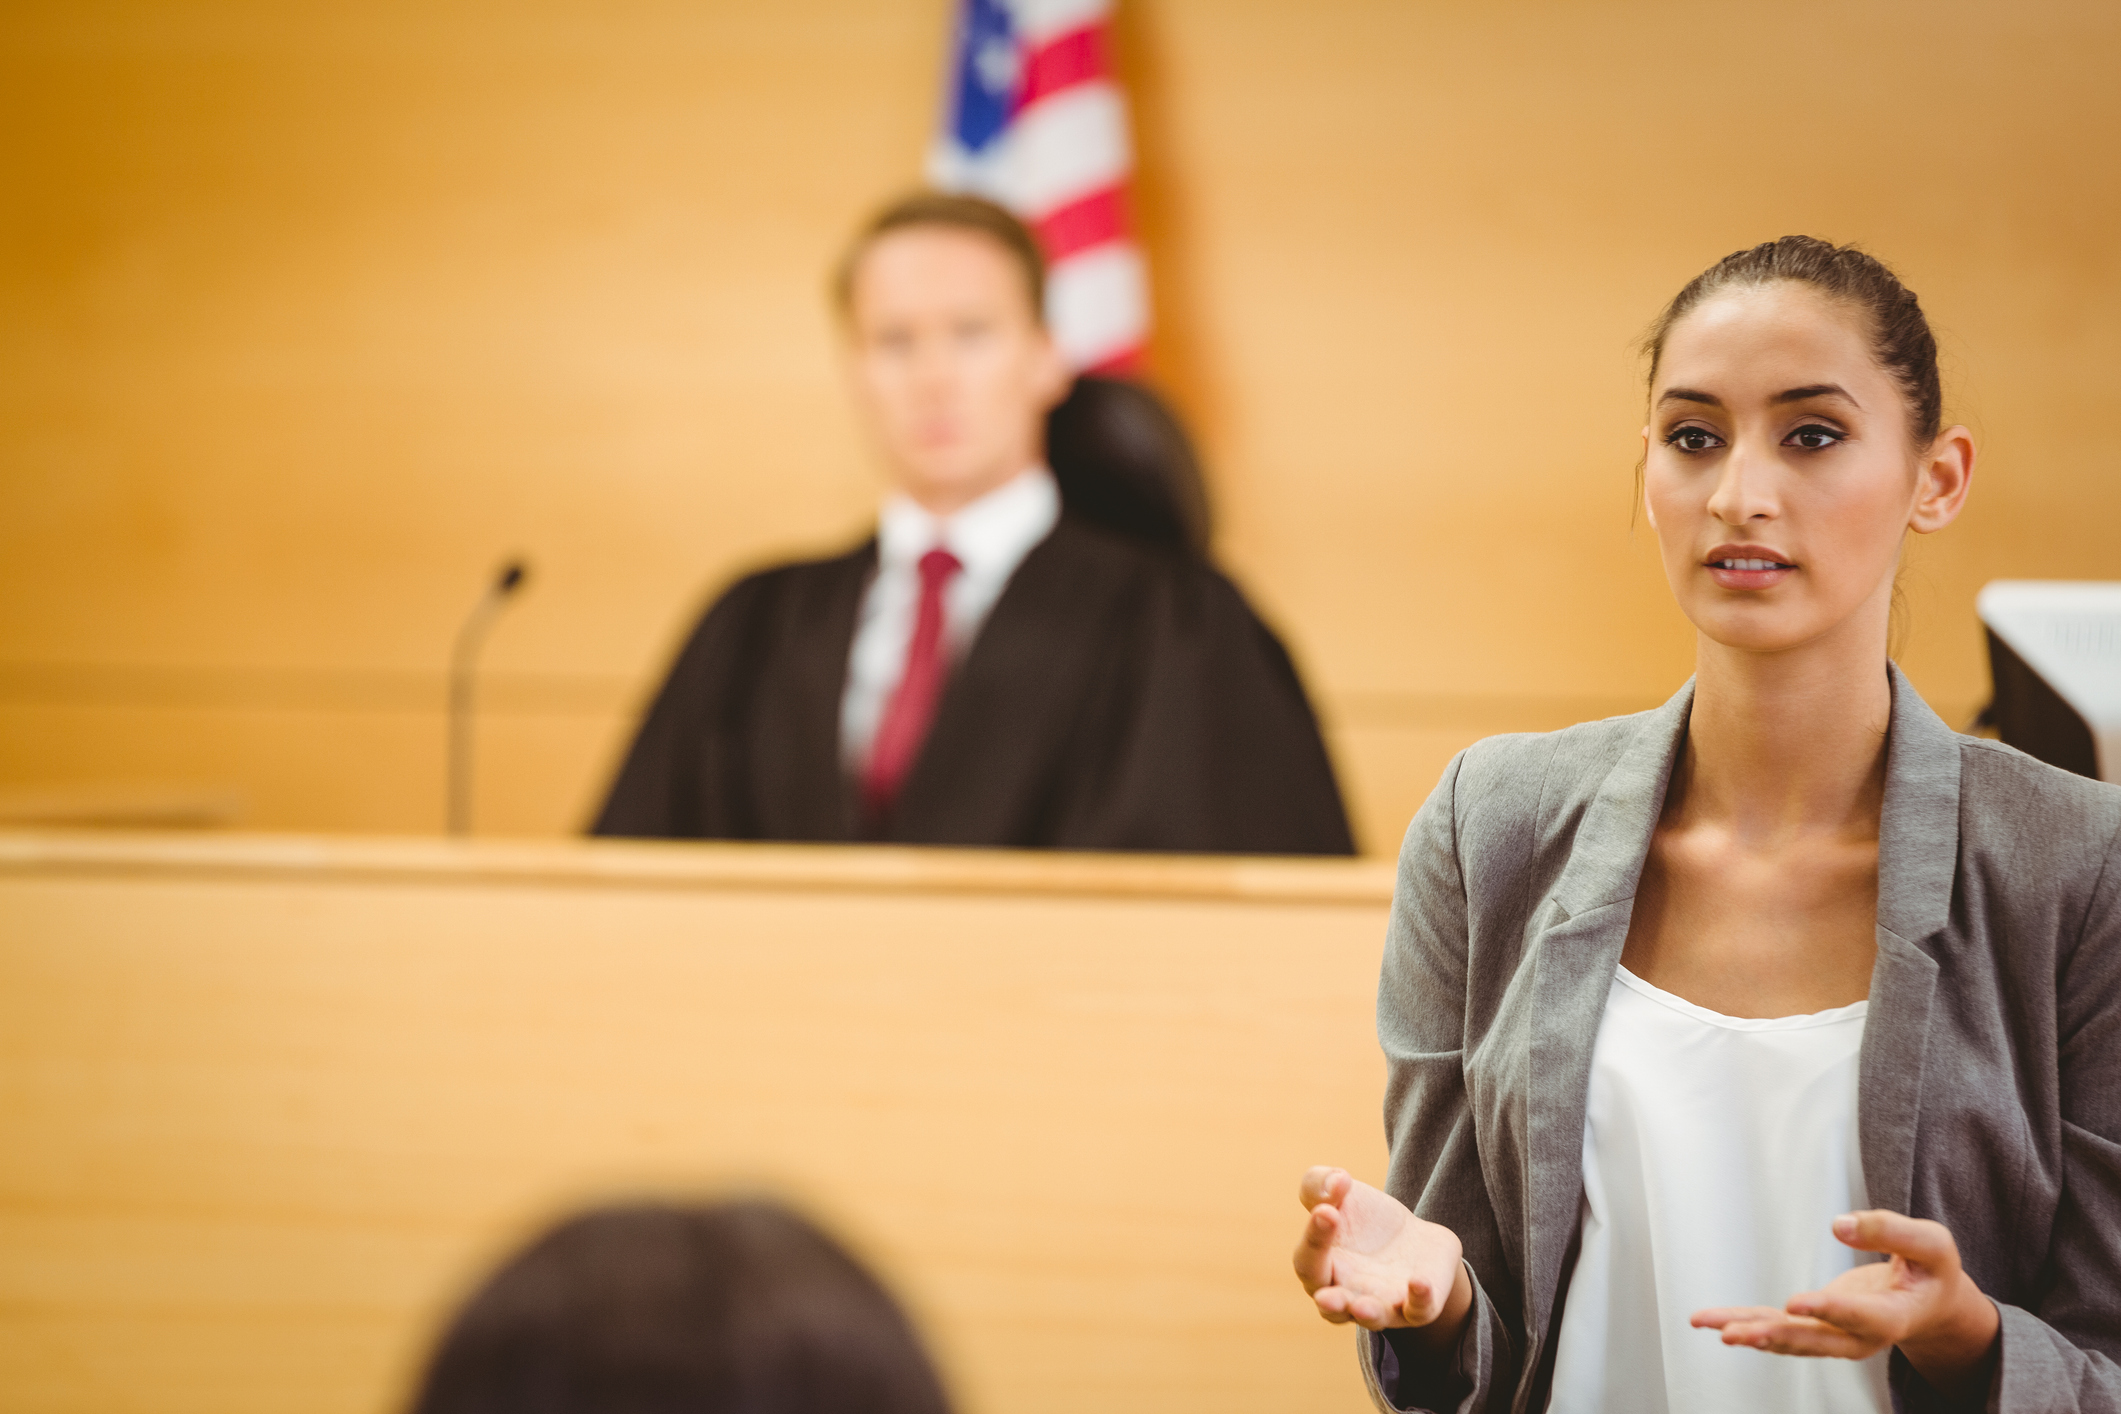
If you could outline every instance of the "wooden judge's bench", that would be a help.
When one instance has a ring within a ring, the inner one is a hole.
[[[567,1206],[616,1196],[764,1191],[792,1199],[842,1234],[891,1281],[924,1326],[966,1414],[1364,1409],[1349,1332],[1319,1322],[1289,1273],[1301,1169],[1322,1160],[1381,1175],[1381,1066],[1371,1016],[1392,875],[1387,862],[1149,858],[738,845],[538,844],[54,832],[0,834],[0,1406],[22,1411],[387,1414],[401,1406],[437,1323],[497,1255]]]

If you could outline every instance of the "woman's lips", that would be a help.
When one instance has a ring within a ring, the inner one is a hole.
[[[1703,564],[1720,588],[1739,591],[1763,590],[1778,584],[1796,572],[1795,565],[1769,555],[1719,552],[1711,555]]]

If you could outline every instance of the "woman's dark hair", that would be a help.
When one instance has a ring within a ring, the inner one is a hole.
[[[702,1207],[644,1205],[603,1208],[564,1220],[505,1263],[466,1304],[443,1337],[411,1408],[417,1414],[832,1414],[855,1408],[879,1414],[948,1414],[948,1400],[912,1326],[886,1291],[844,1250],[805,1220],[771,1203],[742,1202]]]
[[[1666,339],[1676,323],[1696,307],[1725,289],[1758,287],[1781,281],[1802,282],[1864,313],[1870,323],[1872,354],[1898,381],[1908,406],[1910,439],[1920,448],[1935,440],[1942,427],[1942,400],[1935,339],[1917,299],[1883,262],[1853,246],[1840,246],[1808,236],[1792,235],[1729,254],[1689,282],[1664,309],[1641,342],[1651,361],[1649,377],[1653,386]]]
[[[1046,453],[1067,510],[1095,523],[1159,545],[1206,557],[1211,527],[1205,484],[1193,444],[1174,412],[1151,389],[1123,379],[1086,375],[1078,377],[1067,397],[1047,414]]]

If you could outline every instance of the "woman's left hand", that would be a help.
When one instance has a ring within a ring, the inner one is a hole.
[[[1782,1311],[1767,1307],[1712,1308],[1694,1313],[1693,1326],[1720,1330],[1724,1343],[1789,1355],[1862,1359],[1895,1344],[1931,1385],[1947,1395],[1969,1394],[1987,1386],[2000,1320],[1996,1307],[1963,1272],[1954,1238],[1942,1224],[1882,1210],[1868,1210],[1836,1218],[1832,1228],[1838,1240],[1859,1251],[1886,1254],[1890,1261],[1856,1266],[1821,1290],[1793,1297]]]

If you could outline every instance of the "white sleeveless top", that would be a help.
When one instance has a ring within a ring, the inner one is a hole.
[[[1863,1258],[1833,1239],[1833,1218],[1867,1206],[1857,1134],[1858,1059],[1867,1002],[1803,1016],[1751,1020],[1724,1016],[1654,987],[1620,967],[1615,977],[1593,1051],[1584,1137],[1581,1247],[1557,1336],[1553,1414],[1879,1414],[1890,1409],[1884,1352],[1863,1362],[1781,1356],[1722,1344],[1719,1333],[1689,1326],[1694,1311],[1713,1306],[1782,1305],[1794,1295],[1819,1288]]]

